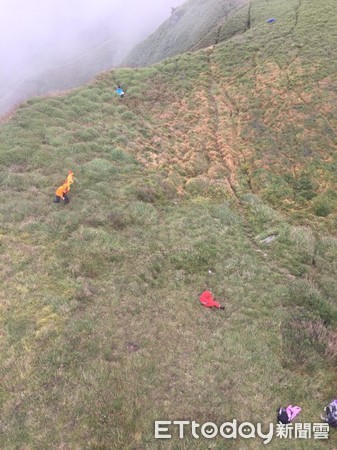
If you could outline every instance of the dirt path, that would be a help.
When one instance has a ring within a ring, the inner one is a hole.
[[[226,138],[225,140],[221,129],[219,107],[217,96],[213,93],[220,89],[216,79],[215,70],[215,66],[212,57],[220,36],[221,28],[219,27],[217,35],[215,39],[214,45],[207,49],[207,59],[209,67],[209,82],[207,90],[207,95],[210,107],[210,111],[214,135],[214,150],[217,155],[217,160],[222,162],[225,167],[228,174],[224,179],[226,185],[231,196],[235,198],[237,202],[241,202],[236,192],[236,165],[233,157],[231,143],[234,139],[232,127],[228,127],[226,131]],[[222,99],[225,100],[228,111],[228,117],[229,119],[239,112],[237,107],[231,100],[228,94],[225,92]]]

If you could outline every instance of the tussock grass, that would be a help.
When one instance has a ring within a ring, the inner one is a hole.
[[[266,423],[274,420],[277,406],[296,402],[302,406],[301,422],[319,422],[322,409],[336,394],[337,259],[336,218],[333,204],[335,183],[334,120],[335,115],[333,67],[323,65],[331,43],[328,37],[332,24],[331,1],[322,6],[315,2],[267,2],[251,1],[250,29],[209,50],[181,55],[143,70],[126,68],[101,74],[93,83],[56,98],[32,99],[21,106],[14,117],[0,128],[0,279],[0,364],[1,448],[130,449],[183,448],[257,448],[257,441],[224,442],[186,439],[157,443],[153,435],[153,421],[182,419],[222,423],[228,419]],[[68,205],[52,203],[55,188],[62,182],[70,168],[76,174]],[[198,295],[207,288],[225,305],[225,311],[208,310],[199,304]],[[313,50],[324,15],[327,31],[323,54]],[[120,82],[127,93],[123,101],[114,95],[113,87]],[[265,23],[266,14],[276,15],[278,20],[272,27]],[[292,447],[308,449],[308,440],[295,440]],[[315,441],[315,449],[327,448],[324,441]],[[224,24],[220,24],[223,40],[229,37]],[[269,447],[284,448],[278,439]],[[246,8],[240,9],[238,19],[243,20]],[[329,198],[329,213],[321,209]],[[337,440],[332,432],[328,446]]]
[[[216,0],[210,0],[206,3],[199,0],[190,0],[183,5],[179,6],[169,19],[164,22],[156,31],[143,42],[136,46],[125,59],[124,64],[135,66],[143,66],[149,65],[173,56],[177,54],[205,47],[213,44],[217,34],[217,25],[233,10],[245,3],[245,0],[234,0],[223,3]]]

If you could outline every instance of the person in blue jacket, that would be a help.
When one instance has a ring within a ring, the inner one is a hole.
[[[124,91],[122,89],[120,85],[118,85],[116,90],[114,91],[121,97],[119,98],[123,98],[124,94]]]

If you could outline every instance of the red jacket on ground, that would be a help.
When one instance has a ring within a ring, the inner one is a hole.
[[[222,306],[217,302],[215,301],[210,291],[205,291],[200,295],[199,299],[200,301],[204,306],[209,308],[212,307],[220,308]]]

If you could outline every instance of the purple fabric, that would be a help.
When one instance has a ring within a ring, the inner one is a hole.
[[[297,406],[295,406],[289,405],[288,407],[287,405],[286,411],[288,415],[289,421],[292,421],[301,411],[301,407]]]

